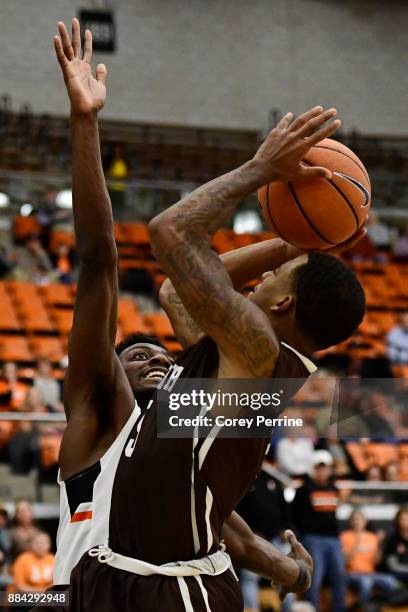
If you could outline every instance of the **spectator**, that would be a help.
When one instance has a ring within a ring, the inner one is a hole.
[[[28,385],[19,381],[17,367],[14,362],[6,362],[3,366],[2,376],[0,380],[0,393],[6,402],[11,408],[16,409],[20,406],[26,396]]]
[[[8,528],[8,514],[6,509],[2,506],[0,506],[0,590],[6,586],[10,581],[8,573],[8,569],[11,564],[11,558],[12,544],[10,531]]]
[[[31,546],[33,539],[39,532],[38,528],[35,525],[32,506],[27,500],[21,500],[16,503],[14,522],[14,525],[11,530],[12,546],[13,555],[14,559],[18,555],[28,550]]]
[[[390,573],[408,588],[408,506],[404,506],[399,509],[395,518],[395,530],[386,540],[384,544],[384,550],[383,554],[384,560],[384,569]]]
[[[384,480],[390,482],[398,482],[399,480],[399,467],[398,462],[392,461],[385,466],[383,470],[384,476]]]
[[[38,283],[43,283],[44,279],[50,281],[53,277],[53,268],[52,263],[48,254],[44,249],[37,234],[31,234],[25,241],[24,247],[19,247],[17,251],[17,266],[23,273],[21,280],[26,280]]]
[[[369,429],[369,438],[385,439],[392,440],[395,436],[395,429],[398,424],[399,416],[398,411],[394,409],[390,398],[380,392],[375,391],[362,394],[360,401],[361,417],[364,421]]]
[[[344,559],[341,544],[339,538],[339,530],[336,512],[339,499],[339,494],[332,477],[333,458],[327,450],[319,450],[314,452],[313,461],[314,469],[311,477],[297,490],[293,503],[293,520],[300,534],[306,548],[313,558],[314,570],[311,588],[305,595],[306,599],[311,602],[319,611],[321,588],[326,575],[332,590],[332,604],[331,611],[336,612],[343,612],[345,604],[345,584]]]
[[[0,279],[8,278],[7,277],[13,269],[15,264],[13,260],[12,255],[9,254],[4,244],[0,244]]]
[[[394,255],[397,260],[402,261],[406,261],[408,258],[408,224],[405,228],[403,233],[394,245]]]
[[[18,556],[13,565],[12,572],[14,589],[20,592],[39,591],[41,592],[52,586],[53,571],[54,563],[54,555],[50,552],[51,548],[51,543],[49,535],[43,532],[38,532],[32,539],[29,549]]]
[[[348,499],[349,502],[353,504],[382,504],[387,502],[387,495],[376,490],[375,483],[382,481],[382,469],[377,465],[371,465],[367,470],[365,476],[366,481],[372,482],[373,486],[368,489],[363,489],[352,493]]]
[[[327,431],[327,438],[324,443],[326,450],[328,450],[333,458],[335,475],[339,477],[343,477],[350,474],[351,470],[348,461],[346,452],[342,443],[337,434],[337,425],[331,425]]]
[[[39,464],[40,449],[39,434],[43,435],[54,434],[53,426],[48,423],[43,423],[33,424],[31,421],[25,420],[19,423],[17,431],[9,441],[8,446],[11,468],[14,473],[26,474],[35,466]],[[39,389],[33,386],[28,388],[25,399],[18,409],[22,412],[45,413],[50,412],[50,408],[45,403]]]
[[[303,437],[302,438],[298,428],[290,427],[286,429],[287,433],[286,437],[281,438],[277,443],[276,450],[276,457],[279,469],[291,477],[309,474],[312,470],[314,447],[312,439]]]
[[[350,518],[350,529],[343,532],[340,536],[346,563],[347,577],[348,583],[357,589],[360,605],[365,606],[369,601],[374,588],[389,593],[397,588],[397,580],[390,574],[376,572],[376,567],[380,559],[380,540],[378,535],[367,530],[367,522],[365,517],[361,510],[354,510]]]
[[[408,365],[408,312],[405,313],[401,314],[399,324],[393,327],[386,336],[387,348],[387,356],[393,365]]]
[[[377,213],[373,210],[371,210],[367,224],[366,223],[367,234],[371,241],[374,246],[378,249],[389,250],[391,245],[392,236],[392,232],[388,225],[380,221]]]
[[[52,366],[49,360],[45,359],[40,359],[37,364],[37,370],[34,379],[34,388],[40,392],[42,398],[42,402],[54,409],[58,409],[61,398],[60,391],[60,386],[53,376],[52,373]]]
[[[126,188],[126,183],[124,182],[128,178],[129,172],[127,162],[124,154],[123,145],[117,143],[114,148],[114,153],[112,158],[107,165],[108,188],[112,203],[113,210],[116,212],[120,212],[123,208],[125,204]]]
[[[62,242],[57,245],[56,249],[55,260],[55,267],[58,277],[59,282],[63,283],[68,284],[72,283],[74,279],[73,274],[73,268],[72,253],[68,245]]]
[[[45,248],[49,248],[50,234],[55,224],[71,220],[71,213],[69,209],[60,209],[56,202],[57,192],[54,188],[48,188],[44,193],[42,199],[37,208],[37,212],[36,217],[41,227],[42,233],[42,242]]]
[[[285,529],[289,527],[289,516],[288,505],[285,500],[280,482],[273,476],[269,474],[267,463],[264,466],[249,492],[240,503],[237,510],[254,532],[259,534],[269,541],[285,554],[290,553],[290,546],[284,542],[281,537]],[[259,603],[259,579],[257,575],[247,571],[241,571],[241,583],[245,607],[249,609],[258,609]],[[282,612],[288,612],[294,599],[293,594],[289,594],[282,605]]]

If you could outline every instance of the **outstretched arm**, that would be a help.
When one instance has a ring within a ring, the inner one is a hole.
[[[227,550],[231,557],[235,567],[249,570],[269,580],[283,588],[283,593],[294,592],[302,592],[310,588],[313,564],[311,557],[289,529],[285,533],[285,537],[292,547],[291,553],[287,556],[283,555],[280,551],[266,540],[254,534],[244,520],[234,511],[223,525],[222,534]]]
[[[220,355],[220,369],[223,363],[234,366],[234,375],[257,377],[269,376],[274,368],[279,352],[278,343],[267,316],[262,310],[235,291],[229,276],[217,255],[211,249],[210,242],[213,234],[228,220],[241,200],[264,184],[273,180],[289,180],[317,176],[329,176],[331,172],[322,168],[306,168],[300,162],[313,145],[332,134],[341,123],[337,120],[325,127],[321,127],[336,114],[334,109],[324,112],[321,107],[316,107],[293,121],[290,113],[271,132],[252,160],[235,170],[203,186],[155,218],[149,225],[153,249],[171,280],[177,293],[193,319],[201,329],[216,341]]]
[[[114,421],[124,419],[123,415],[110,413],[107,407],[112,407],[112,398],[117,380],[121,375],[121,369],[114,352],[116,332],[118,280],[117,276],[117,253],[115,243],[111,205],[102,169],[98,132],[97,113],[104,106],[106,93],[105,83],[106,69],[104,65],[98,65],[95,78],[92,72],[92,36],[90,31],[85,31],[85,41],[82,59],[79,21],[75,18],[72,23],[72,41],[63,23],[58,24],[60,37],[54,37],[55,48],[71,104],[73,211],[79,269],[79,275],[73,325],[69,345],[69,365],[64,387],[64,402],[68,420],[68,426],[62,447],[61,458],[62,465],[69,463],[68,472],[74,462],[79,468],[101,436],[106,434],[107,429],[116,427]],[[82,445],[75,444],[76,452],[74,457],[70,444],[79,437]],[[123,411],[129,411],[129,405],[124,400]],[[78,448],[85,457],[78,457]]]

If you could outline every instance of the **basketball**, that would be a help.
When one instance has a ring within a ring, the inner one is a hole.
[[[310,250],[328,249],[349,239],[364,223],[370,207],[371,197],[371,188],[368,174],[361,160],[346,146],[332,139],[325,139],[311,149],[303,161],[306,165],[327,167],[333,174],[331,179],[317,178],[287,183],[275,182],[263,186],[258,192],[258,197],[265,220],[282,239],[298,247]]]

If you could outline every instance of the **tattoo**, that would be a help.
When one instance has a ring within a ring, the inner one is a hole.
[[[249,375],[256,377],[270,376],[277,353],[276,342],[270,323],[262,311],[233,289],[230,278],[218,256],[212,251],[205,240],[196,238],[194,242],[182,241],[168,245],[156,246],[156,252],[173,283],[174,287],[182,302],[198,326],[213,337],[219,346],[227,354],[233,353],[248,369]]]
[[[188,313],[182,301],[174,290],[168,294],[169,314],[171,320],[173,312],[177,318],[177,322],[183,325],[183,330],[177,329],[177,336],[179,341],[183,346],[187,346],[198,341],[203,334],[203,332]],[[172,321],[173,325],[175,325],[176,321]]]
[[[200,188],[162,214],[164,231],[160,232],[158,237],[153,234],[152,245],[155,253],[172,281],[175,290],[194,321],[215,340],[222,351],[244,365],[250,375],[257,377],[270,376],[277,354],[277,343],[268,318],[261,310],[233,289],[231,280],[218,256],[211,249],[210,238],[229,218],[242,198],[251,193],[259,186],[259,178],[253,165],[249,163],[215,180]]]

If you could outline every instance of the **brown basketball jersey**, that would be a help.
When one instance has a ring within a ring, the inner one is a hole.
[[[109,544],[113,550],[122,554],[135,557],[157,564],[178,560],[186,560],[206,555],[218,548],[222,524],[245,494],[259,470],[269,439],[214,438],[208,441],[201,439],[194,445],[192,439],[157,438],[157,406],[154,402],[140,418],[133,428],[117,468],[111,503]],[[208,337],[204,337],[195,345],[184,351],[176,361],[176,366],[182,366],[182,378],[207,378],[218,368],[218,352],[216,344]],[[311,362],[286,345],[282,345],[273,377],[306,380],[313,366]]]

